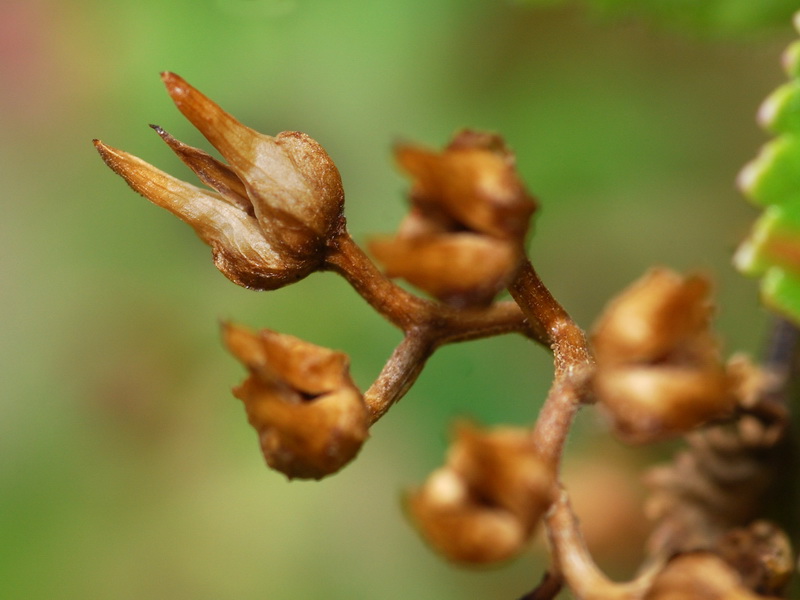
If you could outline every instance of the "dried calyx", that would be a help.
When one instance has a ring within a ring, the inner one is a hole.
[[[293,478],[321,478],[337,471],[353,459],[368,436],[368,415],[362,396],[349,375],[349,362],[346,355],[314,345],[294,337],[266,330],[255,333],[229,323],[224,328],[224,338],[229,349],[247,368],[250,374],[243,384],[234,389],[234,394],[243,401],[249,422],[258,432],[262,451],[269,466]]]
[[[192,226],[200,238],[212,248],[215,265],[226,277],[241,286],[261,290],[275,289],[299,280],[322,266],[325,243],[340,225],[344,199],[340,176],[333,162],[321,146],[303,132],[283,132],[274,137],[259,133],[243,125],[177,75],[165,72],[162,77],[169,93],[178,108],[200,131],[229,163],[224,164],[203,151],[180,143],[158,126],[154,128],[180,158],[212,190],[199,188],[169,175],[136,157],[95,140],[96,147],[107,164],[127,181],[132,188]]]
[[[492,563],[510,558],[524,549],[545,511],[552,501],[555,474],[540,456],[533,443],[529,431],[507,427],[483,431],[463,422],[456,429],[456,439],[449,452],[445,466],[433,472],[423,486],[408,497],[409,512],[422,534],[437,551],[454,561],[475,564]]]
[[[700,600],[764,600],[768,597],[757,594],[745,587],[736,571],[721,558],[711,553],[699,552],[681,555],[672,560],[656,578],[651,589],[643,600],[685,600],[689,598]]]
[[[500,290],[507,286],[524,255],[523,242],[536,204],[525,189],[516,171],[514,156],[498,136],[464,130],[441,153],[410,145],[398,146],[395,151],[398,164],[415,182],[411,191],[411,210],[395,236],[375,239],[370,244],[371,251],[385,267],[388,277],[401,277],[440,300],[454,306],[482,306],[491,302]]]
[[[617,435],[626,441],[637,443],[652,442],[682,434],[708,421],[730,415],[736,404],[731,378],[722,362],[716,342],[709,329],[711,309],[708,280],[700,275],[684,277],[665,269],[652,269],[610,303],[596,324],[592,338],[597,364],[594,386],[598,400],[609,416]]]

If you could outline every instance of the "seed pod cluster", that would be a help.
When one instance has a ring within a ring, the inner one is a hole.
[[[501,289],[505,288],[524,255],[523,244],[531,216],[536,208],[535,202],[525,189],[516,171],[514,156],[498,136],[464,130],[441,153],[410,145],[399,145],[395,150],[398,165],[412,178],[411,210],[395,236],[373,239],[369,248],[391,277],[401,277],[440,300],[454,306],[483,306],[490,303]]]
[[[449,452],[445,466],[433,472],[423,486],[408,497],[408,509],[422,534],[435,549],[450,559],[458,562],[474,564],[492,563],[510,558],[523,550],[552,499],[555,476],[553,471],[540,457],[527,430],[505,427],[483,431],[470,424],[464,423],[457,426],[455,440]]]
[[[709,329],[711,306],[708,296],[710,282],[700,275],[684,277],[666,269],[659,268],[651,270],[611,302],[596,324],[592,338],[597,364],[593,387],[600,404],[609,416],[615,432],[623,440],[634,443],[647,443],[680,435],[708,421],[730,414],[736,405],[731,380],[721,360],[716,342]]]

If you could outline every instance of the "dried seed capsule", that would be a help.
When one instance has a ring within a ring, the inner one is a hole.
[[[412,209],[395,236],[374,240],[369,247],[391,277],[401,277],[440,300],[458,307],[483,306],[491,303],[498,292],[506,287],[523,257],[523,244],[535,203],[525,190],[515,168],[513,156],[497,135],[466,131],[459,134],[443,152],[435,152],[415,146],[403,145],[396,148],[397,164],[413,178],[411,194]]]
[[[212,247],[215,265],[237,285],[260,290],[275,289],[303,278],[320,267],[324,258],[325,241],[341,226],[344,195],[338,170],[322,147],[307,135],[297,132],[283,132],[274,137],[261,134],[243,125],[177,75],[165,72],[162,77],[172,98],[178,107],[220,152],[229,164],[222,163],[201,150],[182,144],[159,127],[153,127],[185,163],[215,192],[204,190],[178,180],[133,156],[95,140],[95,145],[106,163],[137,191],[156,204],[169,210],[193,227],[201,239]]]
[[[349,375],[349,362],[345,354],[314,345],[294,337],[266,330],[255,333],[228,323],[224,328],[224,338],[231,352],[248,368],[251,376],[233,392],[244,403],[249,421],[258,433],[263,454],[269,466],[293,478],[319,479],[337,471],[353,459],[368,436],[368,413],[362,397]]]
[[[665,269],[653,269],[610,302],[595,326],[593,338],[597,369],[594,379],[594,390],[601,406],[610,417],[615,433],[623,440],[634,443],[646,443],[680,435],[708,421],[729,415],[735,407],[734,380],[725,369],[709,327],[711,306],[708,296],[710,283],[701,276],[682,277]]]
[[[676,556],[656,578],[644,600],[684,600],[688,598],[699,600],[762,600],[768,597],[753,593],[743,585],[737,573],[719,557],[713,554],[704,552],[697,552]]]
[[[446,465],[432,474],[421,488],[408,497],[408,509],[424,538],[438,551],[453,561],[471,564],[487,564],[507,559],[522,551],[552,499],[554,474],[541,458],[533,445],[528,431],[510,428],[497,428],[484,432],[468,424],[461,424],[456,430],[456,439],[448,455]]]

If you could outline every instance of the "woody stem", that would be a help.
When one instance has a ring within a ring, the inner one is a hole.
[[[374,423],[382,417],[411,387],[423,369],[426,361],[435,350],[435,346],[427,336],[408,335],[396,348],[376,380],[364,394],[364,399],[370,414],[370,424]]]
[[[579,408],[590,397],[588,383],[593,367],[593,359],[584,333],[552,295],[543,283],[529,261],[524,260],[509,288],[511,295],[528,318],[532,329],[537,335],[546,339],[554,354],[555,378],[535,425],[532,436],[541,455],[554,467],[558,466],[574,418]]]
[[[343,225],[329,242],[324,268],[340,275],[381,315],[405,333],[420,329],[429,329],[437,347],[445,344],[516,332],[527,336],[544,345],[548,344],[547,338],[538,331],[531,328],[523,311],[514,302],[498,302],[486,308],[476,309],[458,309],[442,304],[422,299],[404,290],[382,274],[350,236]]]
[[[610,580],[602,573],[593,560],[587,549],[581,533],[578,521],[571,507],[566,492],[562,492],[551,508],[545,520],[549,540],[555,560],[565,580],[576,597],[585,600],[640,600],[651,586],[653,579],[663,565],[659,562],[655,562],[635,579],[625,583],[616,583]]]

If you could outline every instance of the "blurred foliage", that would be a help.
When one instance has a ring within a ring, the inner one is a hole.
[[[798,120],[800,99],[800,41],[794,41],[784,53],[783,66],[790,80],[772,93],[761,106],[759,116],[762,126],[776,135],[742,171],[739,177],[740,186],[749,199],[765,209],[748,237],[739,248],[735,256],[735,263],[746,274],[761,276],[761,294],[766,305],[796,323],[800,322],[800,275],[797,258],[800,254],[800,178],[797,167],[800,156],[800,124]]]
[[[766,320],[753,285],[730,267],[730,255],[755,215],[733,190],[733,177],[763,139],[753,122],[754,107],[783,78],[775,58],[791,36],[789,25],[752,38],[712,43],[652,28],[644,20],[597,21],[572,4],[547,9],[485,0],[411,0],[383,4],[364,0],[75,0],[5,0],[0,5],[0,173],[4,183],[0,299],[4,316],[0,379],[0,598],[382,598],[406,598],[413,579],[415,598],[518,597],[540,577],[534,554],[496,571],[473,573],[450,567],[425,548],[401,517],[401,491],[441,463],[451,418],[467,415],[488,423],[533,421],[552,375],[548,354],[519,338],[502,338],[444,348],[434,356],[416,387],[378,426],[358,460],[336,477],[318,484],[290,483],[263,467],[256,440],[229,390],[244,374],[221,348],[217,328],[220,317],[281,331],[350,353],[356,382],[366,387],[400,337],[334,275],[319,275],[272,294],[254,294],[230,284],[211,264],[210,253],[182,223],[133,194],[98,158],[90,142],[96,136],[187,179],[190,175],[146,124],[156,122],[187,143],[207,147],[166,98],[157,73],[175,70],[253,128],[270,133],[291,129],[306,131],[325,146],[342,171],[350,226],[356,238],[394,230],[404,211],[404,182],[393,170],[389,147],[399,137],[439,146],[461,126],[501,131],[518,154],[520,170],[542,204],[530,250],[537,268],[561,301],[587,328],[608,298],[654,263],[712,272],[720,293],[719,327],[729,349],[758,351]],[[581,419],[570,454],[592,451],[603,431],[590,410]]]
[[[789,21],[792,15],[800,6],[796,0],[704,0],[699,2],[695,0],[583,0],[579,3],[587,6],[599,15],[613,19],[636,17],[644,17],[654,24],[670,27],[683,31],[690,31],[717,36],[739,35],[756,32],[769,27],[782,27]],[[575,0],[519,0],[533,6],[550,6]]]

